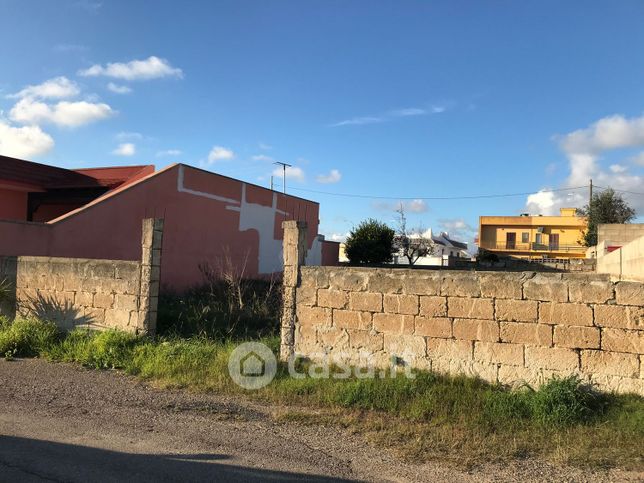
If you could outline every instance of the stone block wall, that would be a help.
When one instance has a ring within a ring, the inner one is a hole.
[[[65,330],[81,327],[95,329],[115,328],[141,334],[154,334],[156,327],[156,315],[158,300],[163,220],[145,219],[143,224],[141,261],[126,261],[49,257],[0,257],[0,278],[8,281],[14,289],[11,299],[0,307],[1,313],[10,316],[34,317],[52,321]]]
[[[536,386],[553,377],[575,374],[603,390],[644,395],[644,284],[636,282],[612,282],[608,276],[580,273],[426,271],[403,269],[299,266],[298,277],[290,279],[295,286],[294,315],[283,323],[282,357],[291,353],[315,359],[331,356],[353,364],[363,364],[367,358],[378,367],[390,366],[392,359],[406,365],[448,374],[463,374],[509,385],[525,383]]]

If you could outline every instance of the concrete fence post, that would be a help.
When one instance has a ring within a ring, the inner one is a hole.
[[[299,281],[299,267],[304,265],[307,249],[307,223],[302,221],[284,221],[282,225],[283,231],[283,260],[284,264],[283,281],[283,307],[281,323],[281,336],[280,359],[286,361],[294,352],[296,320],[296,291]]]
[[[149,335],[154,335],[156,331],[157,312],[159,291],[162,244],[164,221],[163,219],[157,219],[149,218],[142,221],[142,253],[140,279],[139,304],[139,312],[137,328],[137,333]]]

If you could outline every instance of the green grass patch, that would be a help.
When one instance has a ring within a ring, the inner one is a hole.
[[[40,355],[55,361],[76,362],[92,368],[122,370],[164,387],[177,387],[250,397],[282,408],[280,418],[304,422],[340,424],[377,442],[393,448],[406,457],[417,459],[440,458],[460,464],[474,464],[485,461],[500,461],[510,458],[540,455],[559,462],[596,466],[621,466],[633,469],[644,469],[643,454],[639,442],[644,441],[644,397],[598,393],[574,377],[553,379],[536,390],[528,387],[512,390],[469,377],[448,377],[418,370],[412,380],[403,376],[365,379],[352,376],[347,379],[313,378],[308,375],[310,364],[299,362],[296,366],[299,373],[307,375],[301,379],[291,378],[285,365],[279,365],[277,375],[271,384],[258,391],[246,391],[237,386],[228,375],[228,358],[238,343],[204,338],[143,338],[112,330],[98,333],[76,330],[62,337],[52,324],[30,321],[17,321],[11,324],[5,321],[0,326],[0,350],[14,351],[15,355]],[[276,353],[279,347],[278,337],[260,339]]]

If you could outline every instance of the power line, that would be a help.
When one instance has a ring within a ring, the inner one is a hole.
[[[614,191],[624,193],[637,195],[642,196],[644,196],[644,193],[618,189],[613,188],[609,187],[605,187],[594,185],[594,186],[603,190],[611,189]]]
[[[480,195],[459,196],[437,197],[418,196],[412,197],[399,197],[372,195],[368,195],[347,193],[338,193],[321,191],[302,188],[291,187],[292,190],[307,192],[324,195],[352,198],[373,199],[396,200],[453,200],[476,199],[501,198],[505,197],[524,196],[547,192],[557,192],[583,189],[587,189],[587,186],[580,186],[576,187],[569,187],[557,189],[542,190],[530,192]]]

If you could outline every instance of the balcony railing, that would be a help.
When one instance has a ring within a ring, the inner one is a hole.
[[[571,253],[585,253],[587,247],[576,245],[543,244],[533,243],[505,243],[484,243],[480,244],[481,248],[489,250],[517,251],[522,252],[548,252]]]

